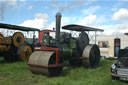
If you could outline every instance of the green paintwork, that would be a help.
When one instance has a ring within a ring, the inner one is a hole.
[[[72,48],[76,48],[76,40],[74,39],[70,39],[69,47]]]
[[[63,51],[62,55],[65,60],[68,60],[72,55],[72,49],[71,49],[66,46],[63,47]]]

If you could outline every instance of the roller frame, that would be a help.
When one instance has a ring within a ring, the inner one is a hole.
[[[33,50],[38,51],[55,51],[56,53],[56,64],[59,64],[60,63],[59,60],[60,53],[59,48],[46,47],[37,47]]]

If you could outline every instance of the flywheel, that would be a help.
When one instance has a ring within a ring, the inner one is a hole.
[[[89,38],[87,34],[88,33],[82,32],[81,32],[78,39],[80,49],[83,50],[84,50],[84,47],[89,44]]]

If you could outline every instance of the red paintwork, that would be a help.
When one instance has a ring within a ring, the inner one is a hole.
[[[39,36],[38,40],[41,45],[43,44],[41,42],[44,35],[44,33],[52,32],[52,30],[43,30],[39,32],[38,35],[39,35],[38,38]]]
[[[38,51],[56,51],[56,64],[59,64],[59,62],[60,50],[58,48],[48,47],[36,47],[35,50]]]
[[[85,59],[87,57],[80,56],[80,59]]]

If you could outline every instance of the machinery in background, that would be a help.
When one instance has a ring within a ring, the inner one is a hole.
[[[33,44],[28,43],[25,38],[22,32],[16,32],[12,35],[14,36],[4,37],[2,33],[0,35],[0,56],[4,56],[4,58],[5,60],[10,62],[11,61],[15,61],[20,60],[20,59],[24,61],[28,61],[29,57],[33,51],[34,43],[35,42],[33,38]],[[25,32],[32,31],[36,32],[34,31],[39,31],[39,29],[25,27],[13,25],[8,24],[0,23],[0,28],[2,29],[17,30],[23,31]]]
[[[81,64],[86,67],[96,68],[98,65],[100,61],[100,53],[99,48],[97,45],[93,44],[89,44],[89,39],[88,34],[84,31],[104,31],[99,29],[84,26],[76,25],[71,25],[63,26],[62,29],[68,30],[75,31],[79,32],[79,36],[78,37],[74,37],[70,34],[72,33],[62,32],[60,32],[61,20],[61,15],[62,14],[58,13],[56,15],[56,31],[48,30],[43,30],[39,35],[39,41],[41,45],[37,47],[35,47],[35,50],[30,57],[28,63],[29,67],[32,72],[33,73],[38,74],[42,74],[50,76],[56,76],[60,74],[64,66],[65,61],[68,61],[70,65],[81,65]],[[53,36],[54,34],[54,37],[51,37],[51,35]]]

